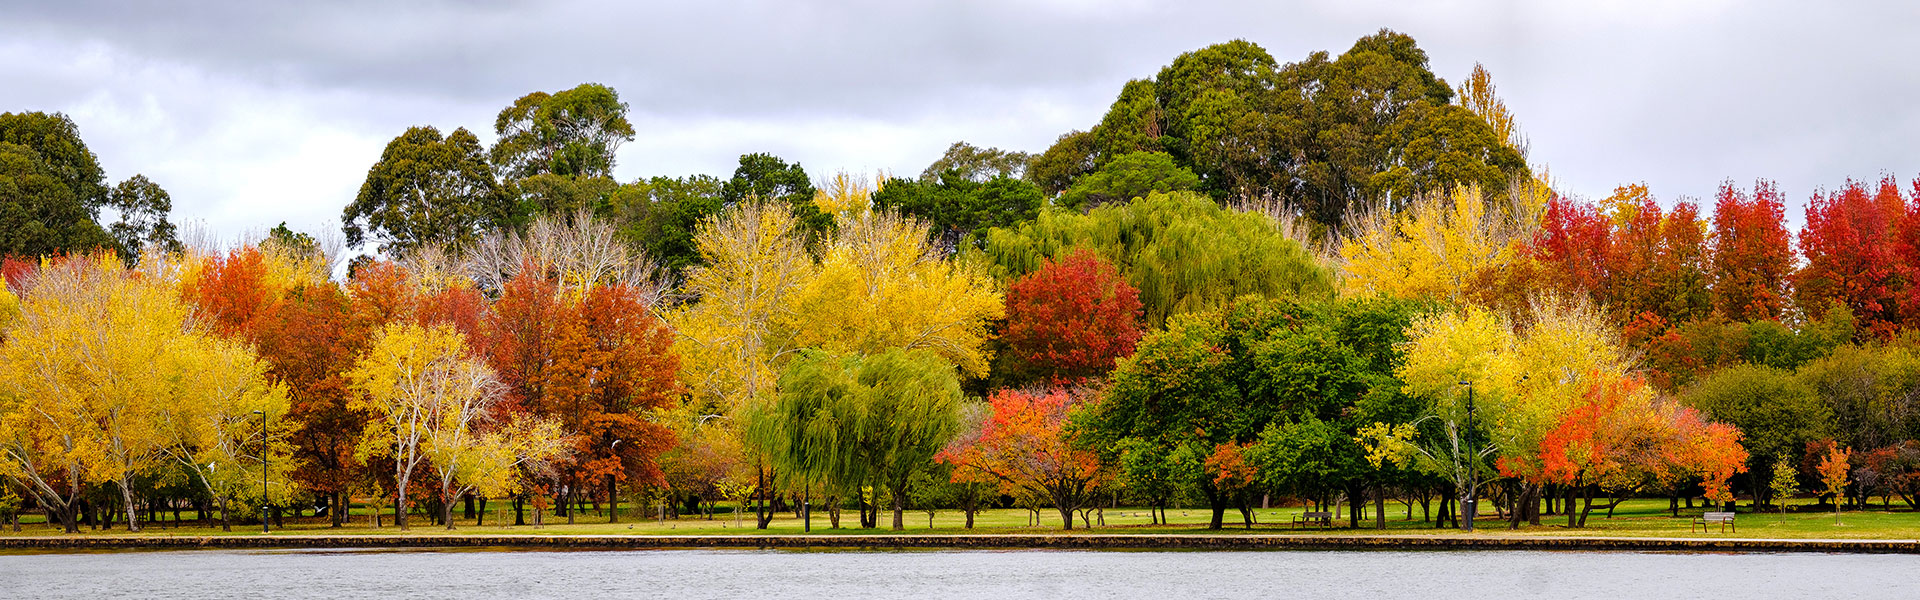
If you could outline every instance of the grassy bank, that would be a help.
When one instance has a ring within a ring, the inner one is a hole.
[[[1720,533],[1718,526],[1703,534],[1689,528],[1691,521],[1702,509],[1682,510],[1680,518],[1671,517],[1664,500],[1635,500],[1619,506],[1610,518],[1603,512],[1593,514],[1584,528],[1565,527],[1565,516],[1547,515],[1541,525],[1508,530],[1505,523],[1487,515],[1478,524],[1477,536],[1665,537],[1803,539],[1920,539],[1920,512],[1875,510],[1843,512],[1838,525],[1832,512],[1739,513],[1736,532]],[[623,507],[621,522],[610,523],[604,514],[582,513],[573,525],[548,514],[545,526],[495,524],[513,518],[511,511],[489,510],[485,525],[476,526],[456,513],[455,530],[449,531],[418,514],[410,519],[412,527],[405,532],[391,526],[372,528],[368,508],[360,507],[346,527],[332,528],[324,518],[291,519],[276,535],[725,535],[807,535],[803,522],[784,512],[765,529],[755,529],[750,514],[737,523],[729,516],[638,519]],[[1146,509],[1111,509],[1091,515],[1096,523],[1089,529],[1076,522],[1075,533],[1270,535],[1274,534],[1327,535],[1456,536],[1462,533],[1453,529],[1435,529],[1421,519],[1417,509],[1410,520],[1403,506],[1389,506],[1386,530],[1374,529],[1371,510],[1358,528],[1350,528],[1340,519],[1332,530],[1297,530],[1289,525],[1302,508],[1256,510],[1257,524],[1245,528],[1237,511],[1228,511],[1225,529],[1211,531],[1206,528],[1210,513],[1204,509],[1168,509],[1169,525],[1153,525]],[[1063,534],[1057,511],[1043,510],[1040,526],[1032,526],[1026,510],[998,509],[978,514],[973,530],[964,528],[964,515],[957,511],[937,511],[930,524],[925,511],[906,512],[904,534]],[[258,523],[236,524],[231,532],[189,521],[178,524],[165,520],[146,524],[143,532],[85,530],[81,536],[185,536],[260,535]],[[824,511],[816,511],[811,535],[889,535],[892,514],[882,512],[880,529],[858,529],[854,512],[843,514],[842,528],[832,529]],[[60,535],[58,530],[30,517],[20,532],[0,531],[0,537]]]

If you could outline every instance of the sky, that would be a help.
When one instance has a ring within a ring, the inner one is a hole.
[[[1815,191],[1890,174],[1909,181],[1920,168],[1920,68],[1911,43],[1920,32],[1920,2],[1542,1],[1330,1],[972,0],[611,2],[490,0],[298,2],[199,0],[177,2],[0,0],[0,111],[59,111],[72,116],[112,182],[143,173],[171,192],[175,220],[237,239],[285,222],[299,231],[333,230],[386,143],[410,126],[466,127],[490,144],[493,117],[520,95],[595,82],[612,86],[629,105],[637,136],[616,155],[618,179],[731,173],[740,154],[765,151],[802,164],[817,179],[837,170],[917,174],[955,141],[1040,153],[1062,133],[1096,124],[1126,80],[1149,77],[1181,53],[1235,39],[1251,40],[1285,63],[1324,49],[1337,56],[1358,38],[1388,27],[1416,38],[1438,75],[1456,84],[1478,63],[1484,64],[1531,142],[1531,162],[1545,166],[1564,192],[1599,199],[1621,184],[1645,181],[1662,203],[1711,198],[1722,181],[1775,180],[1789,197],[1792,222]]]

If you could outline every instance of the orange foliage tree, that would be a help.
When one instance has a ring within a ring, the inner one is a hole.
[[[1057,389],[1046,391],[999,390],[987,400],[991,411],[978,435],[948,447],[936,459],[955,465],[956,470],[987,474],[1012,488],[1049,499],[1060,513],[1064,529],[1073,529],[1073,512],[1091,502],[1096,488],[1110,476],[1097,454],[1076,444],[1068,427],[1069,417],[1081,401],[1073,392]]]
[[[1722,184],[1716,197],[1713,221],[1713,241],[1709,260],[1717,315],[1735,321],[1779,319],[1788,306],[1788,287],[1793,268],[1791,237],[1785,226],[1783,197],[1771,181],[1756,181],[1751,196],[1728,182]]]
[[[1851,309],[1861,328],[1882,339],[1892,336],[1899,324],[1899,299],[1904,289],[1903,267],[1897,257],[1897,242],[1908,208],[1895,180],[1887,176],[1872,192],[1863,183],[1851,180],[1839,191],[1815,195],[1809,202],[1799,244],[1806,261],[1795,278],[1798,307],[1816,317],[1823,314],[1835,303]]]
[[[541,275],[539,269],[525,269],[520,276],[506,282],[484,325],[488,359],[506,385],[512,409],[557,419],[569,436],[573,452],[569,461],[558,465],[558,477],[576,506],[588,498],[583,492],[592,487],[611,503],[617,496],[620,482],[656,487],[666,481],[657,459],[673,445],[673,432],[647,418],[652,411],[673,407],[679,396],[679,358],[671,350],[671,334],[632,288],[618,283],[591,286],[583,293],[563,291],[556,278]],[[578,507],[571,505],[564,508],[571,522]]]

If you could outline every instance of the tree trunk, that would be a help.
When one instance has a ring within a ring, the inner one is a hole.
[[[454,502],[454,497],[443,494],[443,498],[441,516],[441,520],[443,521],[445,530],[452,530],[455,528],[452,518],[452,513]],[[470,512],[471,506],[468,506]]]
[[[904,505],[907,483],[903,476],[891,489],[891,499],[893,516],[892,523],[892,531],[904,530]]]
[[[619,522],[618,514],[617,491],[615,479],[612,474],[605,475],[606,485],[606,490],[608,501],[608,511],[610,524]]]
[[[120,485],[125,514],[128,520],[126,524],[128,532],[136,532],[140,531],[138,516],[138,508],[131,493],[130,482],[127,478],[122,478]]]
[[[222,531],[231,532],[231,521],[230,508],[229,504],[231,500],[231,496],[222,496],[220,502],[220,511],[222,526]]]
[[[1202,485],[1202,490],[1208,502],[1212,514],[1209,524],[1209,529],[1217,530],[1222,528],[1224,519],[1225,500],[1216,488],[1209,482]]]
[[[1374,488],[1374,496],[1376,512],[1376,521],[1375,528],[1383,530],[1387,528],[1385,513],[1385,494],[1383,485],[1376,485]]]
[[[1073,507],[1062,505],[1056,507],[1060,513],[1063,521],[1064,530],[1071,530],[1074,528]],[[1225,510],[1223,506],[1221,510]]]

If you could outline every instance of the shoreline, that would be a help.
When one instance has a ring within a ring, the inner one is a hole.
[[[77,551],[231,549],[381,549],[500,548],[521,550],[748,549],[820,549],[887,550],[903,549],[988,550],[1036,549],[1045,550],[1175,550],[1214,551],[1274,550],[1323,551],[1377,550],[1382,551],[1543,551],[1698,552],[1765,553],[1796,552],[1867,554],[1920,554],[1920,540],[1852,540],[1828,539],[1414,536],[1131,534],[726,535],[455,535],[268,535],[84,537],[69,536],[0,537],[0,551]]]

